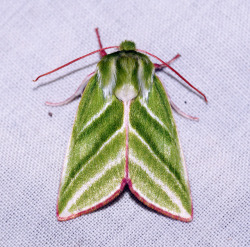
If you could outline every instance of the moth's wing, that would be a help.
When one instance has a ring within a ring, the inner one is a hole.
[[[128,175],[130,180],[129,185],[130,189],[135,196],[149,207],[161,213],[176,219],[184,221],[192,221],[192,204],[187,173],[175,123],[167,97],[163,87],[159,79],[154,75],[154,82],[151,90],[148,96],[148,101],[144,101],[139,97],[131,103],[129,117],[129,171]]]
[[[122,103],[114,95],[108,99],[104,99],[102,90],[99,86],[97,75],[95,75],[90,80],[83,94],[78,110],[65,159],[59,191],[57,209],[57,214],[58,220],[68,220],[95,210],[103,206],[116,197],[122,190],[126,182],[125,178],[125,149],[126,137],[124,123],[124,108]]]

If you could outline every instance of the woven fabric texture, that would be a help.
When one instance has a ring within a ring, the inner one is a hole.
[[[249,197],[250,151],[250,73],[250,0],[174,1],[169,0],[147,1],[93,1],[35,1],[21,0],[19,1],[1,1],[0,16],[0,107],[1,111],[0,118],[0,246],[179,246],[250,246],[249,227],[250,215]],[[93,71],[99,59],[99,55],[94,55],[40,80],[36,83],[31,81],[37,76],[98,48],[98,44],[94,30],[98,26],[104,46],[118,45],[122,41],[127,39],[135,41],[138,48],[146,50],[167,61],[178,53],[182,55],[172,66],[204,93],[208,99],[208,104],[188,87],[174,74],[167,69],[157,75],[165,82],[172,99],[183,111],[200,118],[199,122],[188,120],[174,113],[187,166],[192,194],[194,210],[194,220],[190,223],[185,223],[174,220],[150,210],[135,199],[127,189],[113,202],[104,208],[90,214],[65,222],[58,222],[56,216],[56,202],[63,161],[79,101],[78,99],[63,107],[49,107],[44,105],[45,100],[58,102],[66,98],[74,92],[85,76]]]

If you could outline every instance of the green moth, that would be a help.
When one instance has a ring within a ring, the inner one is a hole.
[[[70,62],[54,70],[40,76],[36,80],[45,75],[49,74],[89,55],[99,52],[102,58],[98,64],[96,71],[87,76],[74,95],[62,103],[47,103],[47,105],[57,106],[67,103],[80,94],[82,94],[65,159],[59,191],[57,209],[57,216],[60,221],[68,220],[93,211],[103,206],[111,201],[121,193],[126,185],[138,199],[149,207],[163,214],[182,221],[188,222],[192,220],[193,214],[192,203],[187,173],[175,123],[172,113],[170,104],[165,87],[156,75],[154,70],[169,67],[190,85],[184,78],[169,65],[173,60],[166,63],[148,52],[136,49],[135,42],[125,41],[118,46],[102,48],[98,29],[96,29],[100,49]],[[160,60],[163,64],[153,64],[144,53],[151,55]],[[105,49],[118,48],[119,50],[110,54],[106,54]],[[183,113],[171,102],[173,107],[184,116],[193,119],[197,119]],[[196,91],[207,97],[191,85]]]

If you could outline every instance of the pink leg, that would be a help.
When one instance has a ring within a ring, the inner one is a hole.
[[[199,121],[199,118],[189,115],[182,111],[171,99],[167,91],[165,84],[160,80],[161,81],[166,93],[169,100],[169,102],[172,108],[179,114],[183,117],[184,117],[191,120]]]
[[[154,65],[156,70],[160,70],[166,67],[167,66],[163,64],[159,64],[155,63]],[[166,63],[169,65],[174,61],[182,55],[178,54],[176,56]]]
[[[187,114],[180,109],[171,99],[169,95],[163,82],[162,83],[162,84],[164,88],[168,98],[171,106],[177,113],[186,118],[192,120],[198,121],[199,119],[200,118],[194,117],[192,116]],[[156,70],[160,70],[164,68],[165,67],[167,66],[163,64],[154,64]],[[179,55],[181,54],[177,54],[176,56],[166,63],[168,64],[168,65],[174,61],[181,56]]]
[[[51,102],[45,102],[45,105],[52,106],[61,106],[69,103],[75,99],[75,98],[79,97],[83,93],[84,89],[86,86],[89,80],[93,75],[95,72],[95,71],[93,72],[86,77],[82,82],[78,88],[75,92],[75,93],[65,100],[64,101],[55,103]]]
[[[183,117],[184,117],[191,120],[199,121],[199,118],[197,117],[192,116],[187,114],[180,109],[171,99],[169,95],[167,93],[169,101],[171,106],[177,113]]]
[[[97,37],[100,49],[104,48],[103,47],[101,42],[98,28],[95,28],[95,30]],[[100,54],[101,58],[107,55],[106,51],[105,50],[101,50],[103,51],[100,51]]]

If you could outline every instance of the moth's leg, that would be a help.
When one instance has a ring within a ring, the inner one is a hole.
[[[65,100],[61,102],[54,103],[52,102],[45,102],[45,105],[52,106],[61,106],[69,103],[75,99],[76,98],[82,95],[83,92],[89,80],[93,75],[95,72],[95,71],[91,73],[90,73],[82,82],[75,92],[74,93],[74,94],[70,96],[70,97]]]
[[[177,113],[183,117],[184,117],[191,120],[199,121],[199,118],[197,117],[192,116],[187,114],[180,109],[171,99],[169,95],[168,94],[168,98],[171,106]]]
[[[98,28],[95,28],[95,30],[97,37],[100,49],[102,49],[103,48],[102,43],[100,37]],[[103,50],[99,52],[101,57],[101,58],[107,55],[106,51],[104,50]]]
[[[159,81],[161,81],[165,91],[169,100],[169,102],[172,108],[179,114],[183,117],[187,118],[188,119],[198,121],[199,119],[200,118],[192,116],[188,114],[187,114],[180,109],[171,99],[171,98],[168,93],[165,85],[163,81],[161,80]]]
[[[166,65],[162,64],[160,64],[154,63],[154,66],[156,70],[160,70],[166,67]],[[169,61],[166,63],[169,65],[182,55],[178,54]]]

